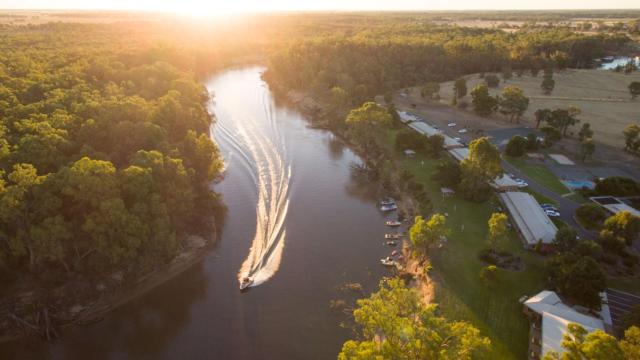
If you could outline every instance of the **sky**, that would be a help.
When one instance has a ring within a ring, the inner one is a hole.
[[[451,10],[496,9],[500,10],[521,9],[625,9],[640,8],[640,0],[535,0],[429,0],[227,0],[76,0],[0,0],[0,9],[77,9],[98,10],[96,9],[163,11],[197,15],[209,15],[233,13],[273,11],[338,10]]]

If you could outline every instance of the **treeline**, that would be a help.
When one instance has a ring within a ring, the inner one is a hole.
[[[514,69],[542,69],[552,66],[585,67],[590,65],[593,59],[601,56],[606,52],[620,48],[630,40],[625,35],[581,35],[566,29],[550,29],[509,33],[497,30],[443,26],[407,24],[398,20],[396,26],[392,23],[372,28],[362,28],[344,35],[308,37],[294,41],[287,46],[275,51],[270,55],[268,79],[286,88],[313,90],[318,94],[337,86],[347,91],[355,104],[384,92],[434,81],[441,81],[453,79],[463,74],[498,71],[506,67]]]
[[[177,253],[188,235],[210,233],[216,197],[209,184],[219,176],[222,164],[216,145],[209,139],[208,130],[212,120],[206,110],[208,94],[189,71],[190,67],[171,57],[177,52],[149,45],[148,41],[133,34],[128,38],[112,28],[95,25],[50,25],[0,28],[0,43],[4,45],[0,57],[0,273],[12,281],[24,275],[52,272],[83,273],[100,272],[117,267],[124,269],[145,269],[169,260]]]

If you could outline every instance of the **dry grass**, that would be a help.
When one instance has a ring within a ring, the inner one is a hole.
[[[629,75],[601,70],[566,70],[553,74],[556,85],[553,93],[549,96],[545,96],[540,89],[540,84],[542,80],[542,72],[536,77],[526,74],[519,78],[515,76],[506,82],[501,81],[499,88],[491,89],[492,96],[498,94],[505,85],[512,85],[522,88],[530,100],[530,106],[524,116],[523,123],[534,124],[534,111],[540,108],[550,108],[576,106],[582,110],[581,121],[590,123],[595,133],[594,137],[596,141],[617,147],[623,146],[624,140],[622,133],[623,128],[633,122],[640,123],[640,99],[631,100],[627,86],[633,81],[640,81],[640,71]],[[451,103],[453,81],[441,84],[440,94],[442,98],[442,102]],[[466,76],[469,94],[474,86],[483,81],[477,74]],[[471,99],[468,94],[463,100],[471,104]],[[570,130],[577,133],[580,124]]]

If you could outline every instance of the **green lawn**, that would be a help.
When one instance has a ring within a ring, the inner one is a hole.
[[[569,192],[569,189],[563,184],[560,181],[553,173],[544,166],[540,165],[535,165],[527,163],[524,159],[506,156],[505,159],[511,164],[516,167],[534,180],[548,189],[561,195]]]
[[[492,285],[483,284],[479,277],[480,270],[484,265],[478,258],[478,252],[487,246],[487,220],[498,204],[495,198],[483,204],[472,203],[455,196],[443,199],[440,193],[440,185],[430,179],[439,160],[429,159],[419,155],[413,158],[407,158],[399,155],[402,166],[412,172],[418,181],[424,184],[433,203],[435,211],[448,214],[447,221],[453,231],[448,242],[442,249],[432,250],[433,276],[437,282],[436,291],[436,300],[443,315],[450,319],[471,321],[486,336],[491,339],[494,350],[493,359],[525,359],[528,345],[529,324],[522,312],[522,306],[517,300],[523,295],[532,295],[543,289],[543,278],[542,271],[543,259],[534,254],[524,251],[520,240],[513,232],[509,239],[500,244],[500,248],[522,257],[526,266],[525,271],[515,272],[500,270],[497,281]],[[445,153],[443,159],[451,161]]]

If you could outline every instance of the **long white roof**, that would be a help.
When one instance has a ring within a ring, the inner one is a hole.
[[[561,345],[563,337],[567,330],[569,323],[577,323],[589,332],[595,331],[597,329],[604,330],[604,324],[602,320],[597,318],[580,313],[568,306],[564,304],[555,292],[546,290],[529,299],[524,303],[528,308],[542,316],[542,337],[541,342],[543,355],[550,351],[554,351],[560,353],[564,351]]]
[[[498,194],[527,243],[531,246],[535,245],[540,241],[546,244],[552,243],[557,232],[557,227],[549,218],[536,200],[530,194],[523,192],[505,192]]]

